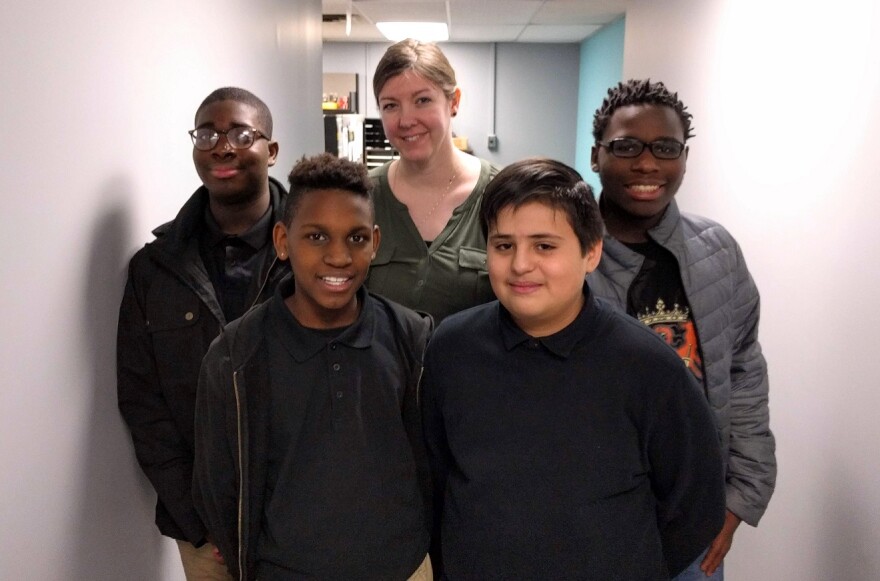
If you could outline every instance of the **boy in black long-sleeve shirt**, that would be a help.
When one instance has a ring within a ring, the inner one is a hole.
[[[280,260],[290,260],[294,278],[284,279],[271,299],[226,328],[210,348],[203,362],[196,407],[194,503],[232,574],[239,580],[337,579],[431,581],[425,504],[427,477],[416,393],[424,350],[432,320],[366,291],[362,284],[379,242],[369,179],[364,166],[325,154],[300,161],[290,174],[290,192],[281,221],[274,226],[274,244]]]
[[[602,221],[591,191],[574,170],[553,160],[531,159],[508,166],[490,183],[484,195],[480,219],[488,241],[488,272],[498,301],[451,316],[440,325],[428,349],[423,387],[423,421],[434,478],[436,520],[440,528],[443,574],[450,579],[667,579],[693,560],[720,529],[724,515],[722,467],[711,414],[690,373],[671,349],[646,328],[594,300],[583,278],[597,266],[601,252]]]

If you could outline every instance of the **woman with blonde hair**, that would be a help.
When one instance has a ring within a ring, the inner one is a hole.
[[[371,171],[375,187],[376,222],[381,228],[382,240],[366,283],[371,290],[412,308],[430,313],[437,322],[458,311],[494,299],[486,271],[485,239],[479,227],[478,212],[483,190],[498,170],[488,162],[461,151],[454,146],[451,123],[458,111],[461,95],[453,68],[436,44],[406,39],[388,48],[378,65],[373,78],[373,87],[386,136],[401,157]]]

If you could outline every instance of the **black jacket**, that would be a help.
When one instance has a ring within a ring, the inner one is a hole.
[[[204,541],[206,530],[193,505],[191,490],[194,449],[193,430],[196,391],[201,361],[211,342],[227,323],[199,251],[197,233],[203,222],[209,192],[202,186],[187,201],[174,220],[154,230],[155,240],[136,253],[131,261],[119,318],[117,344],[117,383],[119,408],[130,429],[138,461],[157,493],[156,524],[163,535],[198,544]],[[270,244],[264,264],[248,295],[252,304],[258,304],[271,296],[278,281],[289,272],[289,264],[279,260]],[[278,219],[286,192],[280,183],[269,178],[273,220]]]
[[[253,579],[256,565],[255,555],[264,508],[267,475],[271,396],[268,354],[264,339],[270,335],[268,314],[270,305],[267,301],[226,327],[205,356],[199,383],[195,430],[197,451],[193,491],[196,507],[203,518],[233,577],[242,580]],[[375,320],[390,322],[400,356],[406,367],[406,390],[402,404],[402,419],[413,450],[426,507],[430,498],[430,477],[421,429],[421,419],[417,397],[424,352],[432,326],[431,319],[376,295],[366,294],[363,308],[371,308],[384,315]],[[296,390],[299,398],[285,403],[301,424],[306,409],[309,390]],[[293,284],[290,278],[282,282],[282,292]]]

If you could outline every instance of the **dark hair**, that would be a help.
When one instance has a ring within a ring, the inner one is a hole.
[[[651,83],[650,79],[642,80],[631,79],[607,90],[607,96],[594,114],[593,127],[593,137],[598,142],[603,138],[605,131],[614,112],[621,107],[646,104],[669,107],[675,111],[681,121],[685,140],[694,137],[691,124],[692,116],[679,98],[677,94],[669,91],[662,82]]]
[[[199,113],[207,106],[216,102],[229,100],[248,105],[254,108],[257,113],[257,118],[261,126],[256,128],[271,138],[273,130],[273,122],[271,113],[267,105],[259,98],[249,91],[235,87],[223,87],[215,90],[207,96],[199,106],[195,116],[198,117]]]
[[[311,157],[303,157],[295,164],[288,177],[290,186],[289,194],[286,198],[281,218],[285,225],[289,226],[304,195],[315,190],[328,190],[332,189],[345,190],[355,195],[368,199],[372,208],[372,183],[365,165],[340,158],[328,153],[324,153]]]
[[[488,237],[489,228],[494,225],[500,212],[511,205],[515,209],[531,202],[538,202],[565,213],[580,243],[584,255],[601,240],[603,233],[603,224],[599,209],[591,188],[576,170],[558,161],[547,158],[534,157],[518,161],[502,169],[490,182],[484,191],[479,215],[480,223],[484,236]]]
[[[436,44],[418,41],[413,39],[406,39],[396,43],[387,49],[377,66],[373,78],[373,85],[374,95],[378,103],[380,91],[390,79],[408,70],[414,71],[439,87],[447,98],[452,98],[457,83],[454,70],[444,54]]]

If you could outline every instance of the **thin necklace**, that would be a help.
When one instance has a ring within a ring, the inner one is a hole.
[[[457,177],[457,170],[449,180],[443,193],[438,196],[435,202],[428,212],[419,220],[424,224],[426,224],[442,202],[447,196],[451,190],[451,187]],[[399,165],[395,166],[394,178],[394,182],[397,182],[399,171]],[[395,185],[391,184],[392,189],[393,191]]]

